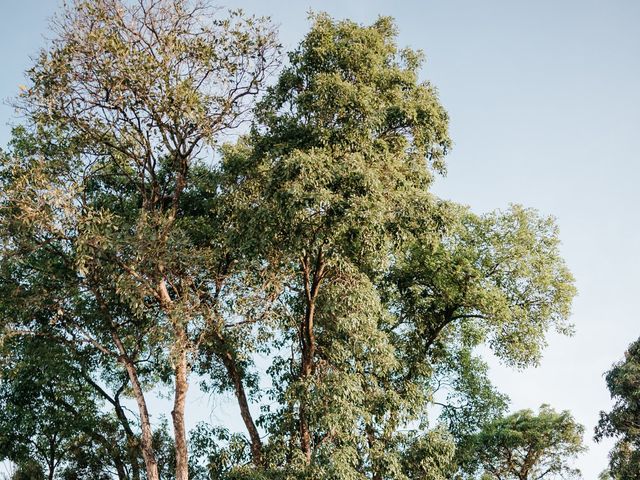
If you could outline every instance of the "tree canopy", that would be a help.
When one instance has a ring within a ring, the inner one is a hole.
[[[423,53],[398,47],[393,19],[382,17],[369,26],[314,13],[309,32],[283,63],[272,24],[236,11],[225,15],[203,3],[184,0],[77,1],[64,9],[53,25],[54,38],[29,71],[30,84],[15,103],[26,119],[0,157],[0,362],[0,402],[6,414],[0,422],[1,458],[16,462],[20,472],[38,471],[50,478],[187,479],[448,479],[463,472],[481,440],[497,463],[502,452],[495,429],[515,422],[533,448],[551,448],[535,460],[559,472],[568,472],[563,461],[579,451],[579,429],[567,414],[522,412],[504,418],[509,399],[492,386],[481,347],[517,369],[539,362],[549,329],[570,335],[570,307],[576,288],[559,251],[558,229],[553,219],[516,204],[487,215],[439,198],[429,191],[434,179],[445,172],[445,156],[451,147],[447,115],[432,84],[420,80]],[[209,394],[233,394],[246,432],[229,432],[223,425],[201,424],[190,433],[186,431],[186,395],[192,382]],[[149,408],[148,397],[161,388],[172,396],[171,431]],[[248,127],[231,142],[227,135],[245,120]]]

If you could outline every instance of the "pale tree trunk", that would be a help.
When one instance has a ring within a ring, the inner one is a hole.
[[[176,461],[175,480],[188,480],[189,476],[188,467],[188,450],[186,437],[185,414],[186,397],[188,389],[188,364],[187,357],[189,344],[186,330],[179,318],[171,318],[176,312],[172,312],[173,306],[173,301],[168,291],[164,278],[159,284],[158,291],[162,307],[174,323],[174,333],[175,337],[173,353],[175,357],[174,376],[174,404],[171,412],[174,430],[174,438]]]
[[[145,397],[138,378],[135,366],[127,357],[123,361],[131,382],[134,395],[138,406],[141,429],[141,438],[140,445],[146,469],[147,476],[147,480],[159,480],[158,466],[153,446],[153,435]]]
[[[259,467],[263,465],[262,452],[262,442],[258,431],[250,411],[248,402],[241,375],[238,369],[233,355],[228,351],[222,353],[222,360],[233,383],[236,397],[238,401],[239,407],[241,412],[241,416],[249,434],[251,446],[252,459],[255,466]]]
[[[175,382],[174,405],[171,413],[173,421],[176,459],[176,480],[188,480],[189,476],[188,469],[188,451],[186,438],[185,417],[185,410],[186,398],[188,387],[188,376],[187,355],[186,346],[181,346],[176,360],[175,373]]]

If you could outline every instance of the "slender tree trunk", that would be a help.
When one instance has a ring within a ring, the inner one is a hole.
[[[115,458],[114,459],[114,465],[116,469],[118,480],[128,480],[128,476],[126,472],[126,470],[123,463],[119,457]]]
[[[301,376],[302,380],[306,381],[311,377],[313,368],[313,360],[315,353],[315,339],[313,333],[313,322],[315,311],[315,305],[313,301],[308,304],[303,327],[303,337],[306,339],[302,342],[303,348],[302,355]],[[304,397],[300,403],[299,413],[300,425],[300,445],[307,464],[311,463],[312,454],[311,443],[311,436],[306,405],[307,401]]]
[[[141,431],[141,448],[147,474],[147,480],[159,480],[158,467],[153,445],[153,437],[150,419],[144,394],[140,384],[135,365],[127,358],[123,358],[123,362],[129,376],[132,386],[133,391],[138,407],[140,419]]]
[[[322,251],[319,251],[314,263],[316,263],[311,274],[311,266],[308,257],[303,259],[302,263],[306,301],[306,309],[300,333],[301,339],[302,354],[301,369],[301,380],[306,383],[312,375],[314,368],[314,360],[316,348],[316,344],[314,331],[315,309],[315,304],[319,291],[320,285],[324,277],[324,270],[325,266]],[[303,397],[300,401],[299,414],[300,446],[305,458],[307,464],[311,464],[312,456],[311,436],[307,408],[307,399]]]
[[[126,449],[131,467],[131,480],[140,480],[139,456],[140,447],[140,443],[133,432],[117,395],[114,401],[114,407],[118,418],[125,432],[127,439],[127,445]]]
[[[248,402],[242,379],[242,375],[239,371],[233,354],[224,348],[224,339],[220,334],[215,334],[222,346],[221,358],[229,376],[232,380],[234,386],[235,394],[237,398],[242,418],[249,435],[251,444],[251,449],[253,464],[259,467],[263,466],[262,449],[262,442],[258,431],[250,411]]]
[[[131,468],[131,480],[140,480],[139,454],[140,450],[140,443],[130,426],[129,421],[119,400],[119,393],[113,398],[107,396],[108,401],[111,402],[114,407],[118,419],[125,432],[126,440],[127,443],[126,448],[128,460]],[[128,477],[125,473],[124,479],[128,479]]]
[[[371,424],[366,424],[366,434],[370,452],[375,449],[376,440],[375,435],[375,430]],[[370,453],[372,476],[372,480],[381,480],[383,478],[376,460],[371,453]]]
[[[131,480],[140,480],[140,473],[139,458],[138,454],[140,447],[139,443],[135,437],[131,437],[128,441],[127,449],[130,463],[131,465]]]
[[[187,356],[189,343],[185,327],[178,318],[173,318],[175,335],[174,352],[176,356],[174,371],[174,405],[171,413],[173,422],[176,461],[175,480],[188,480],[189,476],[188,467],[188,449],[186,437],[185,414],[186,397],[188,389],[188,367]],[[165,280],[163,278],[158,285],[158,291],[161,305],[170,318],[174,315],[172,311],[173,301],[168,291]],[[164,269],[160,267],[160,273],[164,275]],[[177,203],[174,203],[174,216],[176,207]]]
[[[125,434],[127,438],[127,448],[126,446],[127,454],[131,467],[131,480],[140,480],[139,458],[138,454],[140,447],[140,443],[134,434],[129,424],[129,422],[123,409],[118,399],[116,399],[115,408],[117,416],[125,431]]]
[[[48,476],[48,480],[54,480],[55,470],[57,463],[55,459],[56,449],[56,444],[55,433],[54,436],[49,438],[49,457],[47,458]]]
[[[146,480],[159,480],[158,466],[153,445],[153,434],[149,415],[145,397],[138,376],[136,366],[129,356],[125,347],[119,336],[107,305],[99,289],[91,282],[90,287],[94,293],[99,306],[105,317],[111,321],[111,337],[119,353],[118,361],[124,365],[135,397],[138,408],[141,431],[140,449],[141,449],[146,471]],[[127,434],[132,433],[128,426],[128,422],[120,405],[120,410],[118,416],[125,427]],[[132,458],[132,468],[133,472],[139,474],[136,460]],[[102,394],[109,398],[106,392],[102,391]],[[94,387],[99,387],[93,381]],[[114,404],[117,412],[119,408]]]
[[[176,480],[188,480],[188,451],[186,438],[185,417],[185,408],[188,385],[187,380],[188,376],[187,355],[186,346],[181,346],[175,369],[175,382],[174,405],[171,413],[173,421],[176,459]]]
[[[140,468],[139,463],[140,443],[137,437],[134,433],[120,401],[120,395],[128,383],[124,383],[113,396],[110,395],[86,373],[80,372],[83,377],[94,389],[102,397],[113,406],[117,417],[125,433],[127,443],[126,447],[127,455],[131,469],[131,480],[140,480]],[[122,478],[128,479],[128,475]]]

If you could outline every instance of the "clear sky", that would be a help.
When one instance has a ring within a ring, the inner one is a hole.
[[[368,23],[381,14],[394,16],[400,31],[400,44],[424,50],[428,60],[422,74],[439,88],[441,101],[450,113],[454,148],[448,159],[448,175],[436,183],[437,194],[471,206],[477,213],[505,207],[510,203],[521,203],[557,217],[563,242],[563,253],[576,278],[579,291],[572,314],[577,333],[572,339],[552,335],[541,367],[518,372],[509,370],[492,361],[492,377],[500,389],[510,395],[514,409],[550,404],[558,409],[569,409],[586,428],[586,439],[590,449],[578,462],[586,479],[594,479],[606,465],[610,443],[595,446],[591,440],[599,411],[611,405],[602,374],[621,357],[628,344],[640,336],[640,325],[635,302],[640,296],[638,273],[640,266],[640,86],[640,2],[636,0],[432,0],[395,2],[354,0],[329,1],[229,0],[224,5],[271,17],[279,26],[284,47],[293,47],[308,28],[307,11],[324,10],[337,17]],[[16,95],[24,70],[47,34],[46,18],[56,9],[56,0],[3,0],[0,9],[0,98]],[[0,107],[0,146],[7,142],[12,110]],[[221,402],[218,418],[236,414],[232,405]],[[205,398],[194,391],[189,400],[195,411]]]

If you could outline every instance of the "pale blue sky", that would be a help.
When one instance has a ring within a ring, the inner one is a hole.
[[[451,116],[451,131],[455,146],[448,160],[448,176],[437,181],[436,192],[443,196],[469,205],[479,212],[505,207],[514,201],[558,217],[565,256],[576,277],[579,292],[572,317],[578,333],[572,338],[552,336],[541,367],[517,373],[493,364],[492,375],[497,385],[512,397],[514,409],[549,403],[559,409],[570,409],[586,427],[586,439],[591,449],[578,460],[585,479],[594,479],[607,464],[606,456],[611,444],[593,445],[591,438],[599,411],[611,405],[602,375],[640,333],[635,301],[640,295],[637,272],[640,266],[640,188],[640,2],[633,0],[519,0],[331,1],[279,1],[235,0],[223,4],[272,17],[280,26],[280,36],[285,47],[293,47],[307,29],[306,11],[325,10],[335,16],[369,23],[379,14],[395,16],[400,32],[400,44],[424,50],[428,60],[423,76],[439,88],[441,99]],[[47,31],[46,17],[56,9],[56,0],[3,0],[0,9],[0,97],[6,98],[16,94],[30,56],[36,53]],[[7,106],[0,107],[0,145],[7,143],[11,110]],[[232,402],[217,402],[217,418],[236,415]],[[195,411],[205,412],[207,408],[196,408],[206,397],[192,391],[190,402]]]

